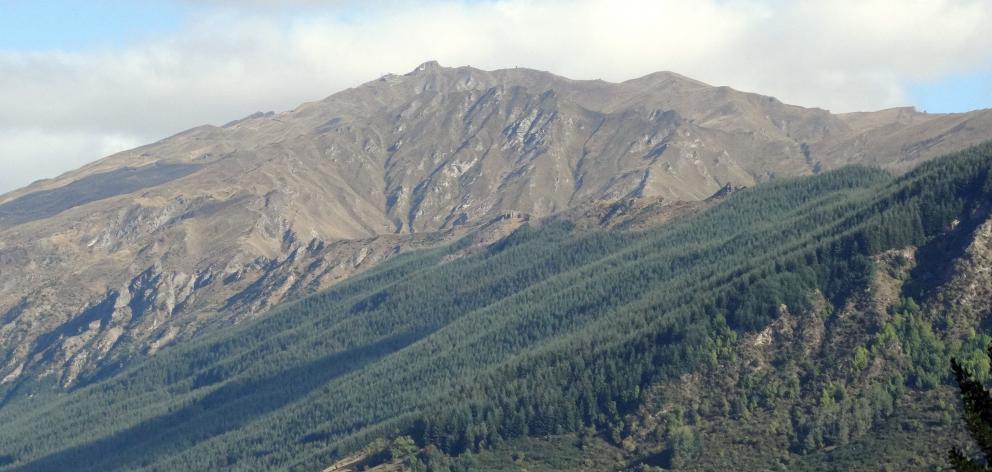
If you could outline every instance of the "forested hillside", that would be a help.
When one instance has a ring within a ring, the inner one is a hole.
[[[989,207],[992,195],[992,144],[930,162],[899,178],[872,168],[848,167],[811,177],[780,180],[737,192],[704,212],[641,231],[578,231],[567,222],[525,226],[483,251],[455,258],[467,240],[442,248],[405,254],[319,294],[277,308],[261,318],[171,349],[67,394],[34,383],[9,394],[0,410],[0,458],[4,470],[315,470],[365,449],[365,466],[388,460],[415,469],[446,463],[461,468],[529,438],[579,436],[621,456],[610,463],[622,467],[738,466],[823,468],[832,461],[870,467],[877,456],[849,452],[878,440],[901,408],[924,414],[949,380],[947,359],[954,354],[975,372],[986,372],[984,321],[989,303],[981,281],[989,260],[978,245],[989,242]],[[951,419],[922,424],[914,436],[922,441],[956,431]],[[917,458],[922,464],[942,461],[942,456]],[[368,445],[385,444],[382,454]]]

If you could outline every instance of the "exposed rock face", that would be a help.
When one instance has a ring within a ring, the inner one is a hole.
[[[27,372],[55,376],[63,386],[70,386],[105,369],[119,369],[136,353],[152,355],[163,347],[205,331],[225,326],[266,310],[285,300],[326,287],[356,272],[366,269],[404,249],[430,247],[463,233],[456,231],[407,235],[382,235],[364,239],[327,242],[316,238],[303,245],[288,236],[285,251],[275,258],[260,256],[240,263],[238,258],[204,254],[196,268],[188,272],[176,266],[167,268],[159,261],[130,277],[125,267],[115,274],[124,281],[101,293],[94,291],[115,277],[107,272],[100,281],[89,285],[87,278],[76,278],[78,273],[53,273],[53,281],[4,311],[1,331],[11,350],[4,353],[5,361],[14,365],[3,372],[2,382],[11,383]],[[90,290],[83,293],[64,293],[68,290]],[[59,311],[70,316],[51,316]]]
[[[427,63],[407,75],[390,75],[285,113],[259,113],[221,127],[203,126],[134,150],[114,155],[59,177],[0,196],[0,380],[7,385],[27,375],[50,373],[69,386],[104,368],[119,366],[135,353],[153,353],[167,345],[259,313],[288,298],[323,287],[405,249],[435,245],[483,227],[482,243],[510,228],[491,224],[502,217],[508,225],[563,212],[597,225],[638,227],[679,211],[643,212],[654,203],[702,200],[779,176],[807,174],[851,163],[874,164],[900,171],[935,156],[992,138],[992,111],[935,116],[904,109],[840,115],[783,104],[776,99],[708,85],[671,73],[658,73],[619,84],[572,80],[529,69],[486,71]]]
[[[941,310],[955,315],[956,326],[948,329],[963,337],[968,327],[976,325],[983,317],[992,311],[992,218],[988,218],[976,227],[968,239],[967,244],[961,257],[953,262],[949,278],[936,294],[936,304]]]

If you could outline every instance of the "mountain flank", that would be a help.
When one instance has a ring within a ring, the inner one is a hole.
[[[222,126],[201,126],[149,145],[108,157],[58,177],[0,196],[0,388],[9,393],[37,380],[65,388],[84,384],[167,347],[239,323],[286,301],[320,290],[407,250],[434,247],[477,231],[505,234],[524,221],[588,214],[598,208],[693,205],[727,188],[750,187],[785,177],[817,174],[849,164],[866,164],[900,173],[934,157],[992,138],[992,111],[931,115],[908,109],[842,114],[788,105],[770,97],[710,85],[665,71],[621,83],[570,80],[550,73],[521,68],[489,71],[466,67],[448,68],[429,61],[405,75],[389,75],[281,113],[258,113]]]
[[[400,254],[317,293],[281,304],[264,314],[164,349],[64,391],[25,384],[0,407],[0,471],[222,470],[521,470],[926,470],[940,467],[950,444],[966,445],[948,363],[953,356],[981,382],[989,381],[988,324],[992,310],[992,143],[924,163],[900,177],[874,167],[850,166],[810,176],[779,179],[699,203],[662,205],[672,215],[637,200],[593,207],[569,217],[525,221],[522,215],[506,215],[517,227],[507,233],[469,234],[447,244]]]

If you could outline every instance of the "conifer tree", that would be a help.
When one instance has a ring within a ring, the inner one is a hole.
[[[963,417],[967,430],[981,451],[985,459],[985,465],[966,457],[960,449],[952,448],[949,452],[949,461],[953,469],[959,472],[988,471],[992,470],[989,464],[992,463],[992,396],[979,381],[975,380],[972,374],[962,367],[956,360],[952,358],[951,365],[953,371],[961,392],[963,407]],[[992,346],[989,346],[988,354],[992,360]]]

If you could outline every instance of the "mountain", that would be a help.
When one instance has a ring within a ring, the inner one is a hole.
[[[923,164],[901,177],[870,167],[850,166],[813,176],[783,179],[730,193],[658,223],[632,230],[585,228],[561,218],[526,224],[484,246],[472,235],[435,248],[405,252],[316,294],[283,304],[265,315],[166,349],[68,393],[46,388],[11,397],[0,409],[1,470],[359,470],[368,466],[386,470],[527,470],[788,469],[921,469],[942,463],[948,444],[959,440],[962,428],[949,384],[951,355],[988,381],[987,330],[992,298],[992,143]],[[633,206],[624,221],[637,223],[647,206]],[[587,222],[604,214],[598,209],[585,212]]]
[[[9,393],[37,380],[67,388],[82,385],[162,349],[254,317],[276,305],[328,287],[404,251],[438,246],[479,230],[495,238],[527,220],[588,211],[626,201],[660,202],[664,205],[704,200],[726,187],[748,187],[787,176],[810,175],[854,163],[903,172],[931,158],[992,138],[992,111],[937,115],[903,109],[844,114],[787,105],[773,98],[715,87],[666,71],[617,84],[598,81],[576,81],[529,69],[484,71],[468,67],[446,68],[429,61],[407,75],[389,75],[284,113],[259,113],[223,126],[201,126],[146,146],[117,154],[55,178],[0,196],[0,388]]]

